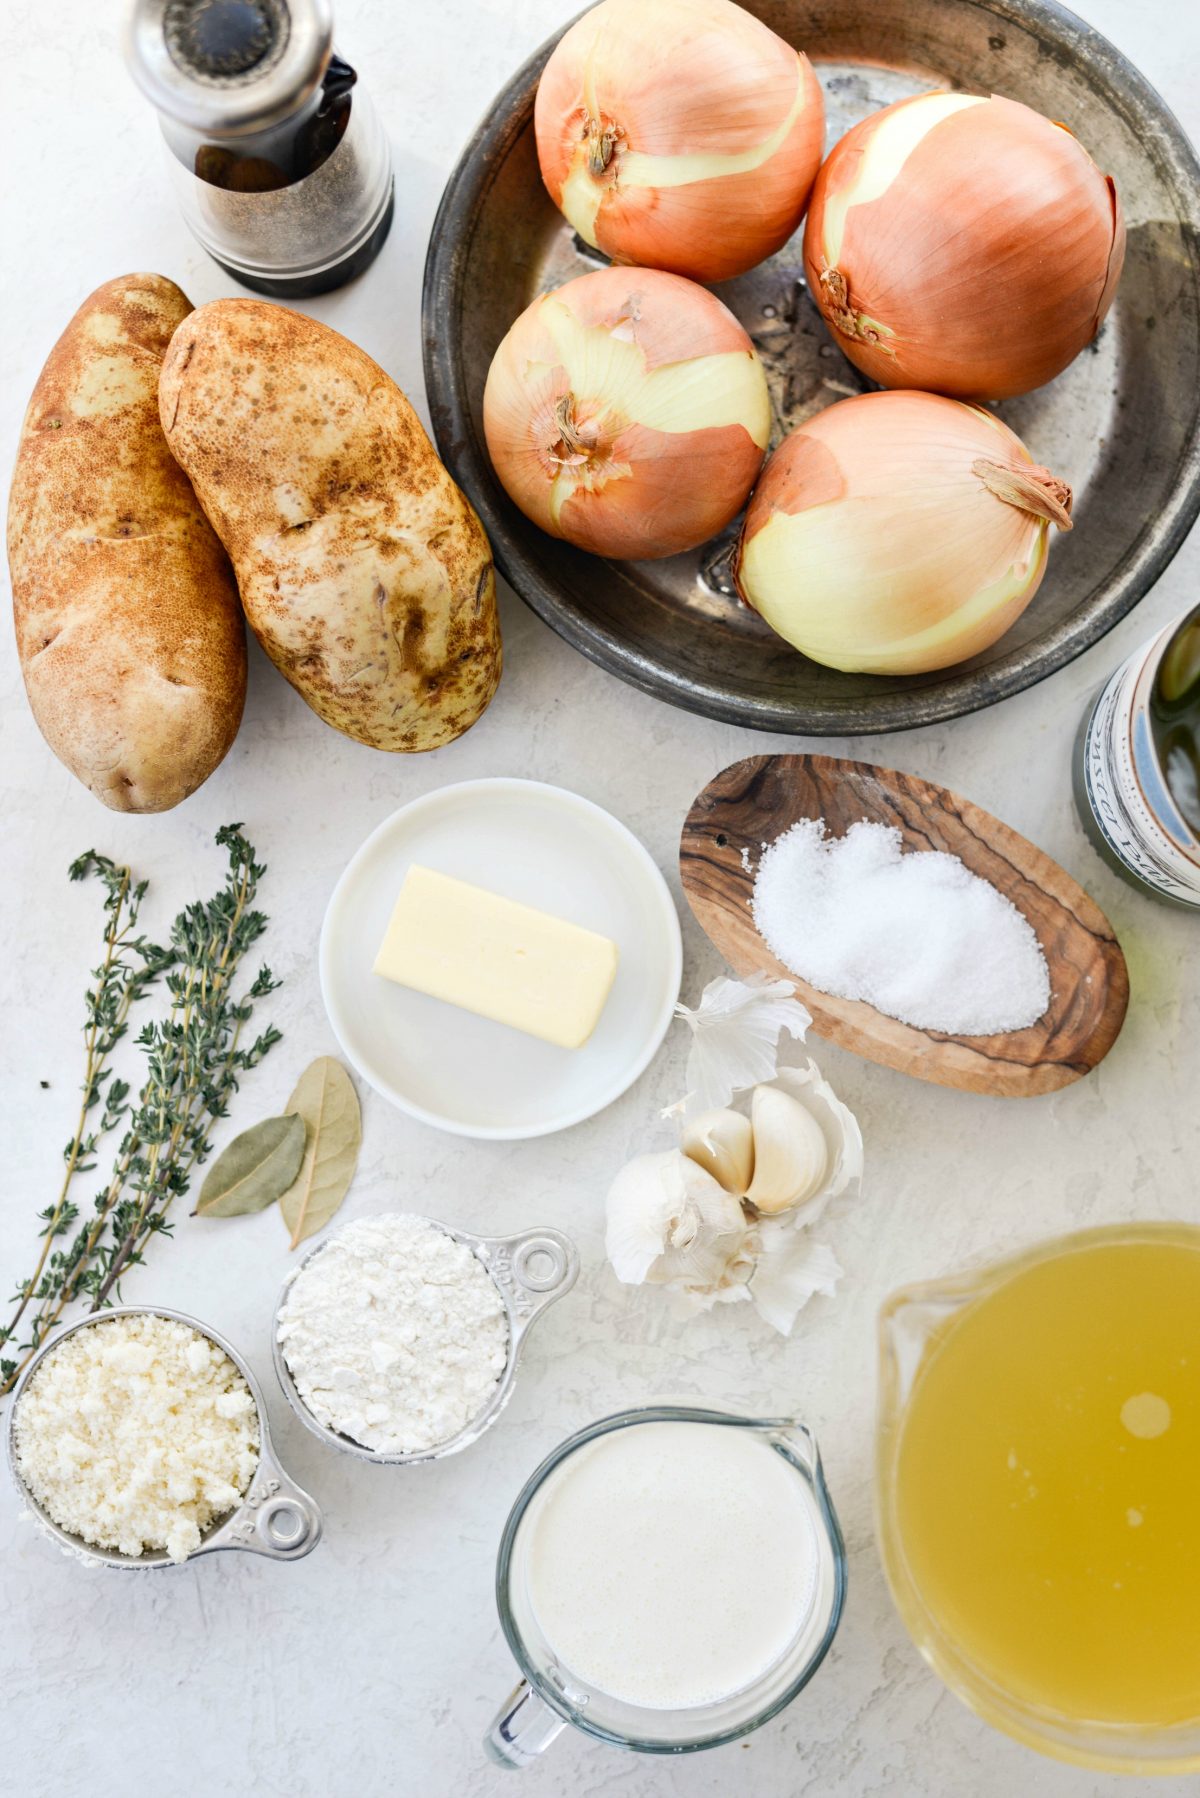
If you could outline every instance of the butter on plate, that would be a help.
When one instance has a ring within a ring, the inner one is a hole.
[[[377,975],[570,1050],[582,1046],[593,1033],[611,990],[618,962],[618,946],[603,936],[468,883],[415,864],[408,871],[372,969]]]

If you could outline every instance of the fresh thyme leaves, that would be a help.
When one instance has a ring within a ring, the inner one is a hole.
[[[0,1359],[0,1397],[11,1390],[23,1367],[74,1299],[89,1298],[93,1312],[108,1304],[124,1270],[141,1262],[149,1237],[172,1231],[167,1215],[172,1199],[187,1191],[193,1168],[210,1153],[209,1130],[226,1113],[240,1074],[254,1067],[281,1037],[273,1025],[244,1044],[255,1003],[279,985],[265,965],[237,998],[233,990],[241,960],[263,934],[268,920],[253,906],[264,869],[238,823],[218,830],[215,842],[229,853],[224,885],[212,898],[191,904],[177,915],[164,948],[134,933],[146,883],[133,884],[130,871],[91,851],[71,866],[71,879],[98,876],[106,886],[104,954],[85,1001],[85,1070],[79,1123],[64,1151],[66,1170],[57,1201],[40,1214],[43,1249],[33,1273],[15,1292],[13,1317],[0,1330],[0,1344],[15,1343],[29,1307],[34,1306],[14,1358]],[[129,1009],[161,977],[170,995],[170,1009],[161,1021],[146,1024],[136,1039],[148,1061],[145,1082],[135,1102],[126,1083],[111,1078],[107,1058],[126,1030]],[[100,1139],[124,1119],[125,1125],[110,1178],[96,1196],[92,1215],[83,1217],[70,1195],[72,1178],[93,1168]]]
[[[26,1348],[35,1347],[46,1331],[42,1319],[67,1276],[74,1254],[54,1246],[76,1223],[80,1211],[69,1195],[75,1175],[93,1170],[100,1139],[128,1112],[128,1083],[111,1078],[108,1057],[126,1032],[129,1010],[171,961],[170,953],[135,931],[147,882],[134,884],[129,870],[92,850],[77,859],[70,867],[69,879],[99,878],[105,890],[103,956],[85,996],[85,1063],[80,1110],[74,1134],[63,1148],[65,1168],[57,1200],[40,1214],[42,1249],[33,1273],[14,1293],[14,1314],[0,1333],[0,1344],[14,1340],[30,1302],[39,1304]],[[0,1395],[9,1389],[19,1368],[16,1362],[0,1358]]]

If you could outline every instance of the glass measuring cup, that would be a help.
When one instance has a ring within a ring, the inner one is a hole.
[[[795,1698],[820,1666],[836,1634],[844,1601],[846,1569],[843,1541],[826,1485],[816,1441],[806,1426],[787,1418],[747,1418],[712,1409],[663,1404],[632,1409],[601,1419],[568,1438],[539,1466],[520,1493],[504,1528],[497,1564],[496,1593],[502,1629],[524,1676],[495,1719],[484,1742],[490,1757],[505,1767],[526,1767],[568,1724],[615,1746],[648,1753],[677,1754],[715,1746],[744,1736],[774,1716]],[[746,1687],[715,1703],[663,1712],[627,1702],[587,1684],[561,1662],[541,1630],[530,1599],[526,1579],[530,1512],[546,1482],[571,1455],[608,1434],[648,1423],[705,1423],[757,1434],[792,1469],[806,1491],[818,1559],[811,1603],[784,1654]]]
[[[920,1653],[956,1696],[989,1723],[1045,1755],[1104,1772],[1169,1774],[1200,1771],[1200,1715],[1164,1723],[1127,1721],[1038,1701],[1032,1672],[996,1657],[983,1632],[970,1633],[980,1607],[980,1588],[969,1579],[959,1585],[957,1617],[946,1602],[945,1583],[931,1585],[923,1573],[919,1534],[907,1532],[901,1491],[905,1429],[918,1413],[922,1378],[944,1352],[952,1356],[955,1329],[966,1329],[1011,1291],[1031,1291],[1027,1282],[1097,1251],[1182,1252],[1200,1259],[1200,1228],[1178,1222],[1131,1222],[1070,1233],[979,1269],[899,1289],[884,1302],[879,1319],[880,1380],[876,1451],[876,1520],[881,1556],[896,1607]],[[1082,1458],[1068,1483],[1053,1461],[1043,1466],[1037,1446],[1026,1467],[1021,1431],[1014,1430],[1009,1458],[986,1463],[1014,1482],[1013,1512],[1032,1499],[1052,1504],[1050,1529],[1078,1487],[1089,1506],[1124,1505],[1112,1460]],[[985,1536],[992,1564],[974,1563],[981,1582],[1000,1569],[1008,1594],[1024,1593],[1027,1570],[979,1520],[996,1516],[990,1491],[973,1492],[962,1458],[960,1478],[950,1477],[939,1459],[935,1490]],[[1070,1443],[1076,1418],[1088,1416],[1094,1403],[1086,1385],[1059,1373],[1055,1354],[1034,1338],[1036,1389],[1048,1395],[1039,1419],[1053,1415],[1055,1440]],[[1123,1376],[1119,1349],[1113,1351],[1114,1311],[1089,1301],[1102,1348],[1094,1381],[1114,1384],[1113,1412],[1124,1386],[1154,1383],[1144,1366]],[[1079,1641],[1113,1642],[1120,1657],[1137,1658],[1130,1624],[1107,1637],[1079,1618],[1072,1629]],[[1041,1312],[1072,1342],[1078,1340],[1060,1288],[1053,1303],[1042,1286]],[[989,1362],[1011,1392],[1025,1393],[1027,1377],[1002,1356]],[[1022,1638],[1035,1645],[1048,1639],[1023,1596],[1018,1624]],[[1169,1297],[1165,1276],[1159,1278],[1147,1302],[1150,1311],[1163,1309]],[[975,1394],[978,1415],[1000,1417],[1005,1407]],[[1086,1540],[1086,1513],[1077,1511],[1071,1525],[1071,1542]],[[1112,1571],[1101,1558],[1092,1579],[1099,1590]],[[1079,1573],[1069,1562],[1064,1569],[1064,1589]],[[1122,1513],[1134,1527],[1145,1521],[1136,1510]],[[950,1437],[956,1457],[962,1457],[962,1438]],[[1162,1434],[1134,1427],[1129,1438]]]

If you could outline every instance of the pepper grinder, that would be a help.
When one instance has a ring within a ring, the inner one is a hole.
[[[185,220],[202,246],[237,282],[281,300],[313,296],[340,286],[368,268],[386,239],[393,213],[393,175],[388,140],[353,67],[333,51],[333,21],[329,0],[128,0],[125,24],[125,54],[135,81],[158,110],[172,178]]]

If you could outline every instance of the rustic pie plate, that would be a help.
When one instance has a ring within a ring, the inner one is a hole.
[[[440,452],[483,516],[500,567],[520,595],[561,635],[601,666],[649,693],[706,716],[759,729],[821,735],[887,731],[944,720],[988,705],[1040,680],[1091,646],[1137,603],[1164,570],[1200,509],[1200,276],[1193,247],[1200,229],[1200,165],[1176,121],[1148,83],[1101,35],[1049,0],[746,0],[750,10],[812,58],[825,92],[830,144],[864,116],[904,96],[944,87],[1007,95],[1067,124],[1117,183],[1129,227],[1126,266],[1114,307],[1098,341],[1047,388],[999,405],[1000,416],[1075,490],[1075,531],[1054,541],[1046,579],[1028,611],[994,647],[965,664],[929,675],[887,678],[822,669],[782,642],[733,594],[728,561],[737,526],[696,552],[657,562],[608,562],[541,534],[508,500],[489,466],[481,422],[482,393],[492,354],[513,320],[537,293],[597,267],[601,259],[575,238],[541,186],[531,117],[538,78],[556,39],[543,46],[502,90],[451,175],[432,231],[423,304],[425,375]],[[798,234],[769,262],[717,290],[754,338],[768,371],[778,438],[821,408],[868,385],[832,344],[806,291]]]

